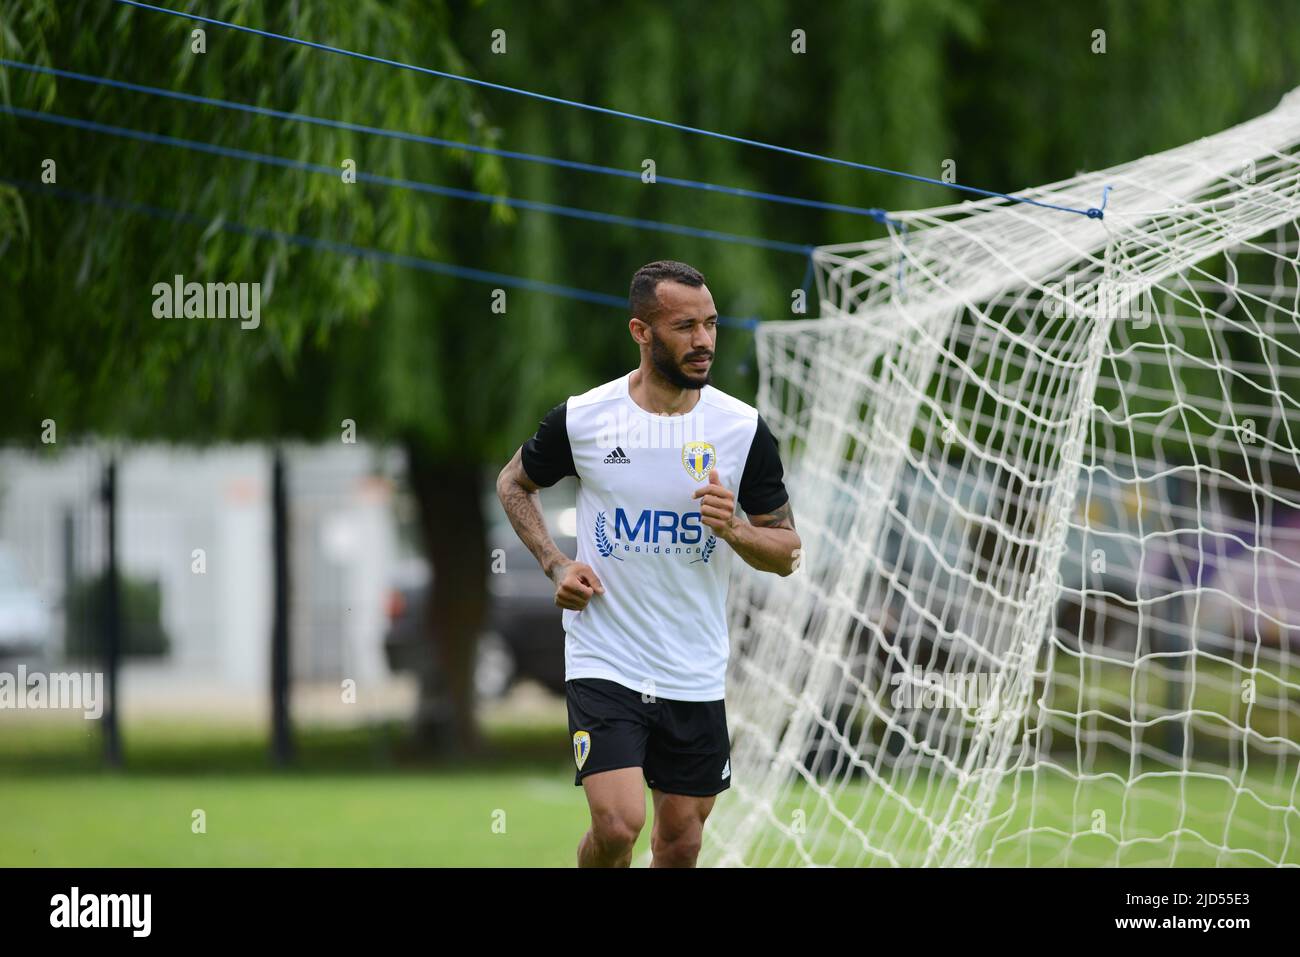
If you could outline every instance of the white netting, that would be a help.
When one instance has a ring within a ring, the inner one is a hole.
[[[736,563],[731,612],[733,657],[728,689],[734,783],[709,820],[702,863],[873,865],[1056,864],[1300,864],[1300,663],[1300,94],[1261,118],[1177,149],[1020,195],[1068,207],[1094,207],[1111,186],[1104,221],[997,199],[895,216],[908,227],[878,241],[819,249],[816,260],[821,319],[764,324],[759,333],[760,410],[780,438],[805,559],[797,574],[778,580]]]

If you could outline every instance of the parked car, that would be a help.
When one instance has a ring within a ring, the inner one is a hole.
[[[488,574],[489,603],[488,620],[478,642],[475,682],[479,698],[489,700],[504,694],[518,678],[528,677],[560,695],[564,692],[564,633],[560,609],[554,604],[554,587],[503,517],[489,531],[489,554],[498,554],[501,560],[493,563],[502,571]],[[437,666],[424,621],[432,575],[425,559],[413,556],[401,562],[389,595],[389,628],[384,639],[385,653],[391,670],[420,672]],[[546,517],[559,550],[573,557],[576,551],[575,519],[572,507],[553,508]]]

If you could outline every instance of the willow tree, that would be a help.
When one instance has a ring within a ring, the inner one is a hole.
[[[457,418],[442,399],[471,378],[490,380],[501,351],[465,350],[474,368],[457,382],[442,382],[441,355],[460,350],[465,321],[448,286],[405,268],[311,249],[241,228],[273,230],[432,258],[455,258],[469,231],[500,211],[412,201],[408,194],[352,181],[350,170],[460,184],[494,195],[505,188],[501,165],[491,156],[441,152],[388,140],[7,68],[0,71],[0,93],[10,106],[320,164],[339,171],[328,175],[200,153],[21,116],[0,116],[5,178],[19,182],[0,191],[0,310],[6,331],[0,343],[4,438],[36,444],[44,420],[55,420],[61,442],[91,436],[188,442],[338,437],[341,417],[353,418],[362,439],[407,442],[427,528],[437,530],[477,508],[478,494],[465,472],[484,457],[475,448],[440,449],[430,440]],[[0,3],[0,48],[7,59],[311,115],[326,116],[484,145],[492,141],[474,90],[189,20],[100,1]],[[461,71],[444,7],[421,2],[298,5],[220,4],[202,10],[248,25]],[[263,301],[259,326],[244,329],[238,320],[158,318],[154,287],[178,275],[197,282],[259,282]],[[453,592],[470,611],[442,631],[445,662],[467,661],[483,606],[482,536],[476,528],[455,560],[435,550],[435,609]],[[445,740],[472,744],[472,683],[452,674],[459,720]]]

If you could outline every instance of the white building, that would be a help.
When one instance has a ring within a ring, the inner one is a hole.
[[[272,586],[271,452],[263,446],[220,446],[200,450],[152,445],[124,447],[118,454],[118,554],[123,576],[160,583],[162,624],[172,644],[166,659],[124,662],[124,687],[211,688],[242,694],[263,694],[269,687]],[[332,683],[351,677],[362,688],[390,679],[382,649],[388,589],[397,555],[392,477],[400,473],[400,456],[361,444],[331,446],[299,446],[286,449],[290,501],[291,659],[294,681]],[[0,539],[18,559],[24,575],[53,609],[52,661],[60,662],[64,626],[63,601],[70,571],[85,578],[100,572],[105,562],[105,516],[99,495],[108,449],[96,446],[55,452],[0,451]]]

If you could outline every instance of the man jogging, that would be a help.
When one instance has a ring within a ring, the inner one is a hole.
[[[729,649],[726,602],[732,552],[755,568],[785,576],[797,567],[800,550],[775,439],[755,408],[709,385],[717,337],[717,312],[702,274],[686,264],[662,260],[642,267],[631,280],[629,330],[640,351],[639,368],[554,406],[499,475],[497,493],[513,527],[555,585],[555,603],[564,609],[566,689],[577,784],[585,788],[593,823],[578,845],[578,866],[627,866],[646,817],[643,778],[653,795],[652,866],[695,866],[705,821],[719,792],[730,786],[729,738],[723,701]],[[536,492],[570,475],[579,478],[577,559],[562,555],[547,530]]]

